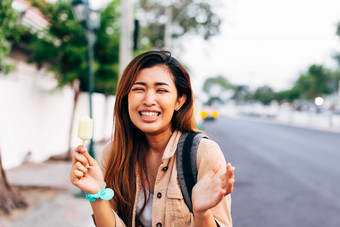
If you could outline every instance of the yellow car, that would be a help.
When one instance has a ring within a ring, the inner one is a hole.
[[[220,114],[219,115],[219,111],[211,108],[208,108],[206,109],[202,111],[201,110],[201,115],[202,119],[207,120],[213,120],[218,118]]]

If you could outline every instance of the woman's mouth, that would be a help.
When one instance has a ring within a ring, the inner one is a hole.
[[[148,111],[140,111],[138,112],[140,116],[141,116],[143,120],[147,121],[151,121],[156,120],[161,113],[160,112]]]
[[[152,112],[140,111],[139,113],[142,119],[142,120],[150,122],[151,121],[153,121],[157,119],[160,114],[160,112]]]
[[[160,112],[140,112],[138,113],[142,116],[150,117],[153,116],[159,116]]]

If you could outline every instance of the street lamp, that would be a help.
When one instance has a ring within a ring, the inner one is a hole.
[[[92,119],[92,102],[93,84],[94,80],[93,67],[93,58],[94,60],[93,53],[94,45],[96,41],[96,32],[100,25],[100,16],[99,12],[94,10],[90,9],[88,0],[72,0],[72,11],[75,18],[82,26],[86,37],[87,43],[88,49],[87,47],[88,69],[88,81],[89,103],[89,114]],[[89,154],[94,158],[93,143],[93,139],[91,139],[90,144],[89,150]]]

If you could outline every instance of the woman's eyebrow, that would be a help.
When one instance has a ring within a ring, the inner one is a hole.
[[[156,82],[155,84],[156,86],[160,86],[165,85],[166,86],[170,86],[168,83],[164,82]]]
[[[144,85],[145,87],[146,83],[142,82],[136,82],[132,85]]]
[[[164,82],[155,82],[154,84],[157,86],[163,86],[161,85],[170,86],[168,83]],[[132,85],[141,85],[146,86],[146,83],[144,82],[136,82]]]

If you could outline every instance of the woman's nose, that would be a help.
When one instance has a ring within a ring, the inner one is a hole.
[[[156,104],[155,100],[155,96],[153,92],[151,91],[149,91],[145,93],[145,98],[144,96],[143,104],[146,106],[152,106]]]

